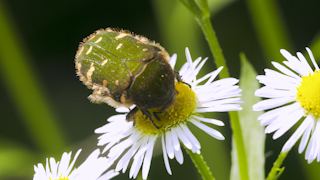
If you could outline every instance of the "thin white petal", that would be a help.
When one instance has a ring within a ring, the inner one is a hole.
[[[259,102],[254,105],[253,104],[253,109],[254,111],[258,111],[270,109],[280,106],[284,105],[290,102],[292,102],[296,99],[293,97],[283,97],[279,98],[267,99]]]
[[[218,131],[201,123],[197,121],[192,119],[192,120],[189,121],[191,122],[196,126],[204,131],[211,136],[219,140],[223,140],[225,139],[223,135]]]
[[[177,54],[173,54],[170,59],[169,62],[169,63],[172,68],[173,69],[174,69],[176,62],[177,58]]]
[[[181,149],[173,151],[175,152],[175,157],[177,161],[179,164],[183,164],[184,160],[183,158],[183,154],[181,150]]]
[[[166,148],[169,158],[172,159],[174,158],[174,148],[172,142],[172,131],[167,131],[169,132],[165,133],[165,136]]]
[[[276,69],[277,68],[279,70],[283,73],[287,75],[295,78],[299,78],[299,76],[295,74],[291,71],[282,65],[276,62],[272,62],[272,63]]]
[[[314,66],[318,71],[319,69],[319,67],[315,60],[315,59],[311,50],[307,47],[306,48],[306,49],[310,57],[310,59],[311,59]]]
[[[192,116],[192,117],[204,122],[210,123],[218,126],[224,126],[225,125],[222,121],[214,119],[201,117],[202,116]]]
[[[287,141],[284,145],[281,151],[284,152],[285,152],[289,151],[302,135],[304,133],[312,119],[307,117],[301,124],[294,133]]]
[[[178,136],[178,137],[182,142],[188,149],[192,149],[192,145],[191,143],[184,133],[180,128],[172,128],[172,131],[175,131]]]
[[[147,151],[146,152],[146,153],[143,164],[142,171],[142,175],[143,179],[147,179],[147,178],[149,171],[151,163],[152,155],[154,146],[154,142],[156,138],[154,137],[153,137],[148,144],[149,144],[149,147]]]
[[[303,135],[300,143],[298,152],[301,154],[304,150],[305,149],[308,142],[309,138],[310,137],[313,126],[313,121],[310,123],[308,123],[308,126],[306,130]]]
[[[173,145],[175,150],[181,149],[180,148],[180,144],[177,134],[176,135],[175,131],[171,131],[171,133],[172,137],[171,135]]]
[[[201,147],[201,146],[198,140],[197,139],[189,129],[186,125],[182,124],[180,126],[181,128],[184,132],[188,138],[197,149],[200,149]]]
[[[164,136],[161,136],[162,148],[163,152],[163,156],[166,169],[169,174],[172,175],[172,173],[168,159],[165,145],[164,140]]]
[[[303,117],[304,113],[304,111],[302,110],[298,111],[296,111],[292,113],[287,117],[288,121],[284,124],[286,125],[282,124],[282,125],[276,132],[273,136],[273,139],[277,139],[278,138],[284,134],[286,132],[297,122]]]

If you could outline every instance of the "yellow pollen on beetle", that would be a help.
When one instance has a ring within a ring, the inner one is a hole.
[[[94,63],[91,63],[90,69],[88,70],[86,75],[89,82],[93,81],[92,80],[92,78],[91,78],[94,71],[95,70]]]
[[[92,50],[94,48],[91,46],[90,46],[86,53],[87,56]]]
[[[99,43],[102,39],[104,37],[99,37],[95,42],[95,43]]]
[[[108,59],[104,60],[101,64],[101,66],[104,66],[108,61]]]
[[[120,39],[128,35],[129,34],[124,33],[120,33],[119,35],[115,37],[116,40]]]
[[[164,132],[173,128],[182,123],[185,124],[187,123],[189,118],[193,113],[196,107],[196,96],[193,90],[187,85],[183,83],[177,82],[175,84],[175,88],[177,92],[175,95],[175,98],[173,102],[163,113],[158,109],[148,109],[151,114],[158,111],[157,115],[161,121],[157,120],[152,114],[152,119],[155,124],[160,128],[158,129],[153,125],[149,118],[146,119],[146,117],[140,110],[132,116],[130,117],[129,121],[134,121],[136,127],[145,133],[150,134],[158,134]]]
[[[297,87],[297,99],[301,105],[306,111],[307,113],[312,115],[319,119],[320,115],[320,74],[319,70],[315,70],[315,73],[313,74],[310,73],[308,76],[304,76],[302,77],[302,81],[299,87]]]
[[[116,48],[116,50],[120,49],[121,48],[123,44],[121,43],[119,43]]]

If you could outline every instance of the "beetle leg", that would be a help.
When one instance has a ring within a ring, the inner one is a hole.
[[[127,122],[134,121],[134,123],[135,123],[134,119],[133,121],[131,117],[139,110],[137,107],[133,107],[135,108],[131,110],[130,111],[126,116],[126,120]]]
[[[158,129],[160,129],[160,127],[155,124],[152,118],[152,116],[150,112],[146,109],[140,108],[141,112],[145,115],[146,115],[146,119],[148,119],[149,118],[153,125]],[[156,116],[155,116],[156,118],[158,117]],[[154,113],[153,114],[154,116]]]
[[[153,112],[154,117],[159,121],[161,121],[159,117],[158,118],[157,114],[164,113],[164,110],[157,112]]]
[[[175,71],[174,70],[175,76],[178,82],[183,83],[189,86],[190,89],[191,87],[191,85],[183,81],[180,75],[179,76],[179,72]]]

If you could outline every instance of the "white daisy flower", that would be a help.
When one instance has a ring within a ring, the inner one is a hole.
[[[108,119],[109,123],[95,130],[95,133],[102,134],[99,138],[98,146],[102,146],[106,145],[102,153],[109,151],[108,155],[112,160],[119,159],[115,170],[125,172],[131,159],[133,160],[129,174],[130,179],[136,177],[142,165],[142,175],[143,179],[147,178],[150,167],[155,141],[159,138],[161,139],[164,162],[168,173],[172,174],[169,164],[168,157],[171,159],[175,158],[181,165],[183,162],[183,155],[179,139],[185,147],[189,149],[194,153],[200,153],[200,143],[188,128],[188,121],[204,131],[211,136],[219,140],[224,140],[224,136],[218,131],[206,125],[205,123],[213,124],[219,126],[225,125],[222,121],[203,117],[199,113],[212,112],[218,112],[235,111],[243,109],[237,104],[241,102],[239,97],[241,91],[237,85],[238,80],[234,78],[229,78],[213,81],[222,69],[222,67],[198,79],[196,77],[207,60],[200,57],[193,62],[188,48],[186,48],[187,63],[182,66],[179,73],[185,83],[176,82],[176,97],[172,105],[163,113],[158,114],[160,121],[155,120],[155,122],[160,128],[156,128],[140,111],[134,115],[135,122],[126,122],[126,114],[116,115],[112,116]],[[177,57],[175,53],[171,58],[169,64],[174,68]],[[123,107],[116,110],[123,112]]]
[[[258,103],[253,106],[253,110],[258,111],[265,110],[269,110],[258,118],[261,122],[261,126],[267,126],[265,130],[266,133],[270,133],[275,132],[272,139],[276,139],[280,137],[298,122],[302,122],[297,129],[284,145],[281,152],[286,152],[290,150],[300,137],[302,137],[299,147],[299,153],[302,153],[306,147],[305,158],[310,164],[316,157],[318,162],[320,159],[320,89],[320,77],[319,68],[310,49],[306,48],[308,52],[315,69],[315,70],[312,69],[303,55],[299,52],[297,53],[297,57],[293,56],[287,51],[283,49],[280,50],[281,54],[288,60],[282,62],[288,67],[286,67],[276,62],[271,63],[282,73],[269,69],[265,69],[265,75],[261,75],[257,76],[258,81],[266,86],[259,89],[255,92],[256,96],[267,98]]]
[[[91,153],[87,159],[77,168],[73,168],[75,162],[81,151],[80,148],[75,155],[71,163],[70,164],[71,156],[71,152],[68,153],[64,152],[61,158],[61,161],[56,162],[52,156],[48,161],[48,157],[46,160],[46,167],[44,167],[42,163],[38,163],[38,166],[34,166],[35,173],[33,179],[34,180],[107,180],[119,174],[115,170],[110,170],[104,174],[103,173],[114,163],[105,157],[98,157],[101,151],[98,149]]]

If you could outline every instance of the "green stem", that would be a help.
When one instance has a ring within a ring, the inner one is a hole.
[[[213,55],[217,67],[223,66],[224,67],[220,74],[219,74],[221,78],[228,78],[229,76],[229,74],[225,59],[220,46],[214,30],[211,23],[210,19],[210,15],[205,15],[201,17],[203,18],[196,18],[200,26],[209,45],[211,51]]]
[[[222,78],[226,78],[230,77],[226,63],[226,61],[223,54],[219,43],[213,28],[210,19],[210,13],[208,9],[207,8],[206,3],[202,0],[201,3],[203,15],[202,18],[197,18],[197,20],[200,26],[203,31],[212,53],[215,59],[215,64],[216,62],[217,67],[224,66],[224,68],[220,73],[220,77]],[[237,112],[229,112],[230,118],[230,122],[232,127],[233,135],[235,142],[237,150],[237,153],[239,161],[239,167],[240,175],[242,180],[247,180],[249,179],[247,157],[244,143],[243,138],[241,126],[239,121],[239,117]]]
[[[194,0],[179,0],[182,4],[186,6],[194,15],[202,30],[209,45],[211,51],[215,60],[217,67],[224,66],[223,70],[219,74],[221,78],[226,78],[230,77],[229,74],[225,59],[210,20],[210,12],[208,8],[207,0],[200,0],[200,8]],[[238,112],[229,112],[231,125],[232,126],[233,134],[235,141],[238,155],[240,176],[242,180],[249,180],[247,157],[243,138],[242,131],[239,120]]]
[[[280,168],[280,166],[281,166],[289,151],[285,152],[287,153],[280,152],[280,153],[277,159],[274,163],[272,168],[268,175],[267,179],[265,180],[274,180],[278,179],[278,178],[281,174],[283,172],[284,168]]]
[[[203,158],[201,154],[194,153],[190,150],[187,148],[185,148],[185,149],[189,155],[196,167],[201,175],[203,179],[204,180],[215,180],[215,178],[213,177],[211,172],[209,168]]]
[[[243,136],[238,113],[234,111],[230,111],[229,113],[231,126],[233,134],[233,137],[236,145],[238,160],[239,166],[238,164],[241,180],[249,180],[249,174],[248,167],[247,156],[244,143]]]

